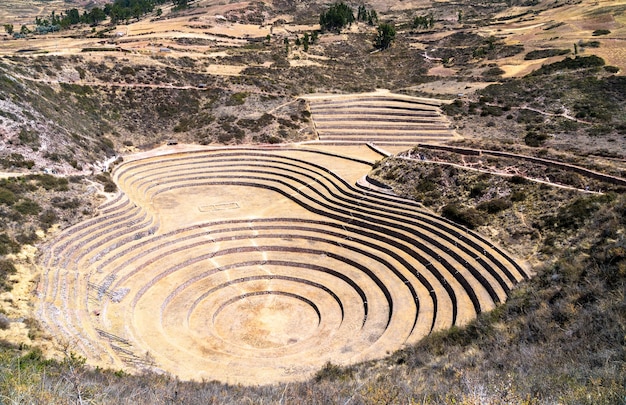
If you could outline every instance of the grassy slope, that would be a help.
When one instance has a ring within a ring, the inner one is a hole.
[[[2,142],[27,159],[34,159],[39,169],[48,165],[67,168],[82,169],[129,146],[148,148],[162,143],[172,136],[181,141],[205,143],[271,142],[290,140],[306,137],[306,133],[297,131],[308,126],[308,119],[299,103],[287,103],[293,100],[281,90],[260,91],[253,85],[232,83],[227,79],[194,73],[194,61],[166,60],[154,66],[137,66],[112,58],[101,63],[87,62],[80,56],[64,57],[40,56],[32,58],[6,58],[0,62],[0,99],[8,104],[7,113],[1,113],[7,133]],[[201,89],[196,88],[201,82],[207,87]],[[273,111],[264,116],[260,111]]]
[[[481,209],[481,203],[497,200],[507,201],[510,205],[499,212],[480,211],[480,231],[491,235],[507,248],[535,263],[536,276],[516,289],[505,304],[490,313],[482,315],[470,325],[434,335],[392,357],[409,375],[419,376],[420,387],[410,389],[436,401],[465,400],[469,403],[520,403],[524,402],[617,403],[624,400],[626,376],[626,353],[624,349],[626,326],[626,266],[623,234],[626,226],[626,197],[622,194],[590,195],[517,180],[429,164],[392,160],[383,162],[373,174],[395,185],[396,190],[407,196],[416,197],[434,209],[440,210],[443,204],[454,203]],[[436,188],[428,187],[427,182],[437,178]]]

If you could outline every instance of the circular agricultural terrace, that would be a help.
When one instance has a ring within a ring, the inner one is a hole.
[[[515,261],[483,237],[430,213],[418,204],[354,185],[357,179],[371,170],[371,162],[303,148],[227,149],[175,153],[124,162],[112,173],[121,190],[116,198],[101,206],[99,216],[63,231],[45,250],[37,311],[48,331],[92,363],[111,367],[144,366],[161,369],[185,379],[207,379],[252,384],[306,379],[329,361],[340,365],[381,357],[438,329],[462,324],[505,299],[510,289],[528,275]]]

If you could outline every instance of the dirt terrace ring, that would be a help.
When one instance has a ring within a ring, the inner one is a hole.
[[[488,241],[421,208],[419,204],[355,187],[327,168],[332,167],[352,181],[370,169],[369,163],[318,151],[298,149],[262,150],[241,149],[180,153],[124,162],[113,174],[123,193],[101,208],[101,216],[68,229],[49,245],[43,258],[44,273],[39,288],[38,314],[52,334],[68,341],[92,363],[116,367],[128,365],[157,367],[185,379],[210,379],[251,384],[305,379],[327,362],[346,364],[381,357],[436,330],[463,323],[504,300],[512,286],[528,276],[518,264]]]
[[[450,127],[450,124],[440,110],[436,101],[383,92],[354,95],[342,95],[312,96],[307,98],[320,142],[363,143],[369,142],[384,145],[414,145],[421,142],[440,142],[452,140],[458,137]]]

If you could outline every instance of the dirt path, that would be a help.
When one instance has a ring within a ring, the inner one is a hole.
[[[2,179],[14,177],[18,177],[23,176],[29,174],[27,173],[20,173],[4,172],[0,172],[0,178]]]
[[[512,107],[512,109],[516,109],[520,110],[522,109],[531,111],[536,112],[545,116],[556,117],[560,117],[580,123],[592,125],[593,123],[579,119],[570,115],[566,109],[563,113],[558,114],[546,112],[538,109],[526,106],[522,106],[518,107]]]
[[[68,81],[37,78],[33,78],[17,74],[13,74],[13,77],[29,81],[48,84],[71,84],[87,86],[115,87],[138,88],[151,88],[172,89],[189,90],[191,89],[204,90],[195,86],[188,85],[182,86],[178,86],[170,84],[154,84],[132,83],[122,83],[100,82],[80,80],[75,81],[67,80]]]
[[[528,180],[534,182],[548,185],[559,188],[579,191],[580,192],[592,194],[603,194],[602,192],[582,189],[556,183],[545,180],[524,176],[518,173],[512,173],[502,170],[491,170],[475,168],[470,166],[450,162],[442,161],[424,160],[411,157],[401,156],[396,156],[396,158],[411,161],[423,163],[437,164],[456,167],[467,170],[496,175],[509,177],[518,176],[523,177]]]

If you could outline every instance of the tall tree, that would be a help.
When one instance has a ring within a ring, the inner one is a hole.
[[[308,32],[305,32],[302,43],[303,43],[303,48],[305,52],[308,52],[309,47],[310,39]]]
[[[172,0],[173,3],[175,7],[175,9],[180,10],[188,8],[188,0]]]
[[[388,48],[395,39],[396,31],[395,27],[391,24],[387,23],[383,23],[378,25],[376,36],[374,40],[374,46],[378,49],[383,50]]]
[[[368,19],[367,17],[368,23],[369,25],[373,26],[378,20],[377,12],[375,10],[371,10],[368,14]]]

